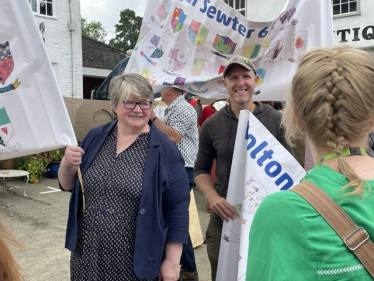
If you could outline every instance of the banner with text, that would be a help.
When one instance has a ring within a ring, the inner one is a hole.
[[[236,280],[241,281],[245,281],[248,249],[248,241],[250,227],[255,213],[259,205],[267,195],[279,191],[288,189],[299,182],[306,172],[293,157],[262,124],[255,116],[248,111],[242,110],[240,113],[228,190],[227,197],[227,201],[232,205],[236,215],[235,219],[223,223],[220,251],[217,275],[217,281]]]
[[[228,60],[235,55],[241,55],[253,61],[257,69],[257,73],[260,77],[254,96],[254,100],[285,100],[285,88],[296,70],[300,56],[306,49],[317,46],[333,46],[332,10],[330,1],[322,0],[309,1],[305,0],[290,0],[284,12],[273,22],[251,22],[221,0],[149,0],[145,12],[138,41],[125,72],[132,72],[140,74],[147,79],[153,86],[153,91],[158,92],[167,85],[174,85],[191,93],[207,98],[227,98],[227,92],[221,81],[223,72]]]
[[[76,144],[76,140],[72,126],[45,47],[30,5],[28,1],[16,1],[0,0],[0,16],[1,20],[0,31],[0,160],[22,156],[58,148],[71,144]]]

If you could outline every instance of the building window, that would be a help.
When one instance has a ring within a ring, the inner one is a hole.
[[[223,0],[224,2],[234,9],[240,13],[245,17],[246,17],[246,0]]]
[[[344,16],[360,14],[359,4],[359,0],[332,0],[332,4],[333,12],[334,17],[339,16]]]
[[[54,16],[53,3],[54,0],[29,0],[31,8],[32,8],[33,12],[41,15],[50,16]]]

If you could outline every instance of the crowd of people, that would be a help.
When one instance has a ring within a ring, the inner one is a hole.
[[[313,184],[334,200],[359,227],[342,240],[320,213],[299,194],[291,191],[278,192],[267,196],[257,210],[250,231],[246,280],[374,280],[374,197],[371,190],[374,186],[374,159],[368,145],[374,125],[374,60],[368,52],[348,47],[313,48],[304,54],[292,82],[291,90],[284,113],[276,109],[284,109],[284,103],[266,104],[252,100],[259,77],[251,60],[235,55],[228,62],[223,73],[222,83],[226,87],[229,97],[203,107],[198,100],[185,95],[184,90],[171,86],[161,92],[161,99],[167,106],[160,117],[155,114],[152,87],[146,79],[136,74],[124,73],[113,78],[110,85],[111,107],[117,120],[91,130],[79,146],[67,146],[59,171],[60,189],[71,192],[65,247],[71,251],[71,280],[198,280],[198,270],[188,229],[188,209],[191,190],[195,184],[206,198],[212,211],[206,234],[207,252],[211,268],[211,280],[216,280],[223,221],[234,219],[235,214],[230,203],[226,200],[240,110],[249,110],[290,153],[297,138],[307,139],[307,147],[314,162],[301,182]],[[0,258],[0,276],[5,280],[17,280],[18,269],[11,259]],[[0,226],[0,257],[4,256],[4,232]]]

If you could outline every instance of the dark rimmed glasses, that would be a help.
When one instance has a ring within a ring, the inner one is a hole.
[[[124,102],[123,100],[124,107],[127,109],[133,110],[138,104],[141,110],[145,110],[150,109],[151,105],[152,105],[152,101],[145,101],[137,102],[129,100],[125,100]]]

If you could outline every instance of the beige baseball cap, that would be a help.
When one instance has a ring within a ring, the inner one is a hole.
[[[252,70],[256,75],[256,69],[253,63],[248,59],[244,57],[237,55],[238,56],[233,56],[229,61],[224,71],[223,76],[225,78],[230,69],[233,65],[238,64],[249,70]]]

